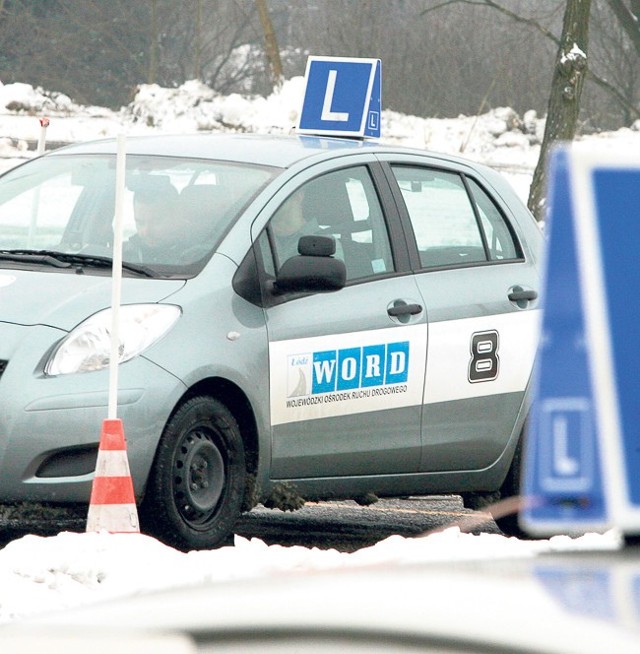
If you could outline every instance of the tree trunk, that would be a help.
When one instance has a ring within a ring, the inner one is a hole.
[[[202,78],[202,0],[197,0],[196,5],[195,30],[195,51],[194,74],[194,79],[201,80]]]
[[[277,41],[270,16],[266,4],[266,0],[256,0],[256,3],[265,40],[266,53],[270,68],[274,88],[281,86],[283,81],[283,70]]]
[[[149,53],[149,64],[147,74],[147,83],[151,84],[155,83],[157,79],[158,41],[157,1],[158,0],[152,0],[151,5],[151,19]]]
[[[559,141],[572,141],[575,135],[580,106],[580,100],[587,69],[588,32],[591,0],[567,0],[563,23],[562,36],[556,59],[543,140],[538,162],[535,170],[528,200],[528,206],[538,221],[544,219],[546,204],[546,188],[545,177],[549,152],[553,144]]]

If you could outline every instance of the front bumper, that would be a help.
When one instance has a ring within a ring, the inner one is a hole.
[[[0,323],[0,361],[6,362],[0,378],[0,502],[32,501],[70,503],[89,501],[95,460],[103,421],[107,416],[109,377],[108,370],[47,378],[42,371],[47,355],[65,332],[40,325],[29,327]],[[170,414],[185,389],[184,385],[173,375],[139,355],[119,368],[118,416],[123,422],[130,468],[137,497],[142,495],[160,436]]]

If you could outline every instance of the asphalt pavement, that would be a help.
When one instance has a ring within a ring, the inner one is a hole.
[[[428,496],[397,499],[382,499],[364,507],[353,501],[308,502],[298,511],[282,511],[278,509],[268,509],[260,505],[240,518],[234,532],[245,538],[258,538],[270,545],[315,547],[350,552],[369,546],[392,535],[411,537],[419,536],[458,524],[463,531],[474,533],[501,533],[488,514],[464,508],[460,496]],[[26,534],[49,536],[65,531],[82,532],[86,527],[86,513],[81,509],[70,510],[19,506],[15,507],[0,507],[0,547]]]
[[[464,508],[460,496],[428,496],[397,499],[381,499],[367,506],[361,506],[353,501],[327,502],[307,502],[302,509],[292,512],[257,507],[249,513],[242,516],[236,527],[236,533],[247,538],[259,538],[268,544],[295,545],[325,549],[333,548],[347,552],[369,546],[392,535],[411,537],[423,535],[451,526],[459,525],[462,531],[473,533],[502,533],[489,515]]]

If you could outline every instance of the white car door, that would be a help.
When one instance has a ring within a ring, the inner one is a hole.
[[[413,276],[397,274],[388,232],[371,176],[364,164],[326,173],[290,188],[274,208],[267,226],[258,237],[259,257],[267,275],[274,275],[281,263],[280,248],[273,226],[283,212],[294,211],[287,203],[302,203],[316,230],[336,238],[336,256],[344,260],[347,273],[347,286],[337,292],[275,297],[265,309],[269,348],[272,448],[271,477],[280,479],[372,475],[418,471],[421,448],[420,422],[426,353],[426,315],[419,301],[420,294]]]
[[[414,235],[418,258],[416,276],[428,316],[429,332],[422,426],[424,448],[421,471],[476,470],[488,467],[499,458],[518,421],[537,346],[537,272],[535,262],[527,255],[499,203],[478,179],[454,169],[437,168],[407,162],[391,164],[392,175],[397,182]]]

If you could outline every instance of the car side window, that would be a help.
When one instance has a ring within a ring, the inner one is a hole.
[[[404,198],[417,242],[421,263],[425,267],[451,266],[488,261],[516,260],[522,257],[522,252],[502,212],[487,192],[473,179],[453,172],[407,166],[394,166],[393,171]]]
[[[425,267],[448,266],[487,261],[487,257],[479,224],[470,198],[461,175],[452,172],[407,166],[394,166],[393,171],[403,196],[413,228],[419,252],[421,265]]]
[[[331,172],[313,179],[294,191],[275,212],[258,242],[267,274],[274,274],[286,259],[296,255],[300,236],[310,234],[332,236],[336,243],[336,257],[344,260],[348,281],[391,273],[394,267],[389,238],[380,204],[367,168],[360,166]]]
[[[486,239],[489,256],[492,261],[503,260],[511,260],[521,258],[521,252],[502,213],[484,189],[473,179],[467,178],[470,190],[476,205]]]

